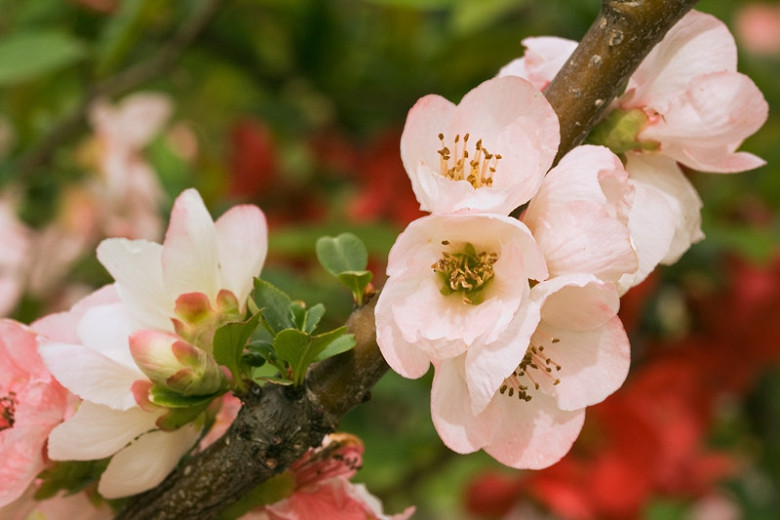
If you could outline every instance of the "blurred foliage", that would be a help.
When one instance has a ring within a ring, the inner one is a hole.
[[[521,53],[523,37],[546,34],[578,39],[594,19],[600,4],[598,0],[234,0],[223,2],[212,21],[171,66],[162,67],[150,81],[118,93],[142,90],[164,92],[172,98],[176,108],[165,132],[145,147],[144,154],[157,173],[168,197],[159,212],[165,216],[173,199],[184,187],[197,186],[216,215],[235,202],[256,202],[266,211],[271,227],[269,257],[263,276],[297,299],[328,306],[326,328],[341,325],[351,309],[350,297],[313,261],[316,238],[351,231],[366,243],[375,277],[381,283],[384,261],[396,235],[415,215],[399,208],[413,206],[396,148],[407,111],[421,95],[436,92],[454,101]],[[94,88],[175,45],[174,35],[205,0],[0,0],[0,121],[11,133],[0,132],[0,189],[12,196],[22,220],[40,230],[58,218],[65,203],[62,194],[93,175],[85,161],[92,129],[84,116],[58,140],[53,156],[40,167],[23,170],[24,159],[36,153],[55,125],[77,112]],[[704,201],[703,227],[707,237],[674,266],[660,271],[658,285],[634,334],[635,370],[641,370],[645,346],[654,339],[684,336],[696,325],[674,317],[687,316],[686,296],[702,287],[727,286],[727,260],[736,257],[765,266],[777,258],[780,233],[780,119],[771,113],[780,103],[780,53],[760,55],[742,51],[739,69],[752,77],[770,102],[770,121],[742,147],[768,160],[766,167],[739,175],[691,175]],[[506,471],[482,453],[457,457],[442,445],[432,427],[428,408],[430,376],[411,382],[390,373],[375,387],[372,401],[348,414],[341,427],[360,436],[366,444],[364,468],[357,476],[394,511],[416,503],[420,519],[465,518],[464,487],[482,470]],[[711,442],[743,458],[745,469],[724,488],[738,503],[746,519],[774,519],[780,505],[780,375],[776,367],[765,374],[742,402],[740,395],[714,423]],[[688,498],[660,497],[646,508],[646,519],[680,519],[689,506]],[[94,287],[108,280],[91,255],[70,266],[68,278]],[[746,1],[701,0],[697,8],[717,15],[734,29],[735,17]],[[43,297],[26,295],[13,315],[28,322],[50,308]],[[174,131],[174,122],[196,141],[195,157],[184,159]]]

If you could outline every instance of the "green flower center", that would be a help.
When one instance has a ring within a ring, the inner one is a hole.
[[[495,276],[493,266],[498,258],[497,253],[484,251],[477,253],[472,243],[466,243],[462,251],[454,253],[445,251],[440,259],[430,267],[439,275],[443,283],[440,291],[444,296],[456,293],[460,294],[464,303],[475,305],[484,302],[484,291],[487,285]],[[449,242],[444,240],[441,244],[449,246]]]
[[[503,157],[499,154],[492,154],[483,146],[481,138],[476,142],[474,156],[470,157],[468,149],[469,133],[464,134],[462,141],[459,133],[455,137],[452,151],[445,143],[444,136],[441,132],[438,136],[442,146],[438,153],[440,157],[440,172],[442,176],[454,180],[466,180],[475,188],[486,186],[492,186],[493,180],[492,176],[495,172],[498,161]]]

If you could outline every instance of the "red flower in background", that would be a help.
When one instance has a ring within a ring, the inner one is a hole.
[[[486,475],[473,484],[466,498],[469,511],[490,518],[507,514],[518,501],[535,500],[564,519],[581,520],[609,519],[620,520],[638,518],[652,497],[665,496],[693,499],[715,495],[717,484],[737,471],[737,461],[731,454],[710,449],[705,441],[723,396],[743,396],[768,365],[780,360],[780,259],[779,255],[769,266],[759,267],[735,259],[729,263],[730,284],[718,292],[692,293],[690,309],[698,326],[695,333],[678,341],[649,345],[646,361],[634,369],[623,389],[593,408],[572,454],[546,470],[510,477],[506,475]],[[636,323],[656,283],[652,280],[626,296],[624,312]]]

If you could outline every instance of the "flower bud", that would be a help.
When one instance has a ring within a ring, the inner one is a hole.
[[[130,351],[137,365],[153,382],[166,387],[183,395],[207,395],[217,392],[222,387],[225,380],[224,373],[210,354],[184,341],[178,336],[171,333],[153,330],[140,330],[130,336]]]

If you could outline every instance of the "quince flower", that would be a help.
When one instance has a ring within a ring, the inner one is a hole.
[[[526,343],[539,320],[539,309],[530,298],[530,280],[543,280],[548,276],[542,253],[525,225],[513,218],[492,214],[461,214],[429,215],[412,222],[398,238],[390,252],[387,271],[389,278],[379,297],[376,309],[377,342],[385,359],[394,370],[405,377],[418,378],[427,371],[431,361],[465,356],[465,369],[473,392],[482,395],[489,394],[491,385],[502,381],[501,369],[514,363],[516,355],[523,353],[510,346],[515,343]]]
[[[626,169],[636,192],[629,219],[629,226],[639,262],[637,273],[623,275],[620,286],[626,289],[642,281],[658,263],[672,264],[694,243],[702,239],[700,210],[701,202],[695,190],[676,162],[701,171],[727,173],[752,169],[764,164],[761,159],[749,153],[736,151],[744,139],[756,131],[766,120],[768,107],[761,93],[748,77],[736,71],[737,53],[733,38],[724,24],[710,15],[692,10],[677,23],[648,55],[630,79],[625,93],[612,104],[612,111],[592,134],[610,146],[614,151],[625,155]],[[558,38],[530,38],[522,41],[527,48],[525,58],[513,62],[502,69],[500,75],[510,74],[530,79],[538,88],[545,88],[576,47],[576,43]]]
[[[531,297],[541,305],[541,319],[531,338],[524,346],[514,345],[521,353],[520,362],[503,370],[504,377],[493,389],[488,404],[476,403],[466,373],[466,355],[434,362],[435,370],[431,399],[431,411],[435,427],[445,444],[456,452],[467,453],[482,449],[502,463],[515,468],[539,469],[555,463],[567,452],[578,435],[584,420],[584,408],[601,401],[620,386],[627,375],[630,355],[628,339],[617,314],[619,298],[614,285],[599,280],[591,275],[575,274],[552,278],[535,286]]]
[[[401,140],[401,157],[422,210],[434,213],[450,213],[465,209],[507,215],[517,207],[528,201],[538,188],[556,153],[560,138],[557,116],[543,95],[528,82],[515,77],[490,79],[468,92],[457,106],[438,95],[429,95],[420,99],[409,112]]]
[[[51,430],[62,421],[69,408],[70,397],[67,391],[56,381],[45,367],[38,354],[38,335],[30,328],[11,320],[3,319],[0,323],[0,419],[0,508],[18,499],[46,466],[45,448],[46,440]]]
[[[141,240],[107,239],[98,247],[98,257],[117,282],[100,290],[76,305],[70,312],[49,317],[41,326],[61,332],[39,347],[43,360],[59,382],[84,400],[71,418],[53,430],[49,440],[49,456],[56,460],[90,460],[113,456],[99,483],[98,492],[110,499],[144,491],[160,483],[198,439],[200,420],[195,416],[179,422],[170,409],[154,403],[148,393],[155,381],[159,383],[171,363],[178,364],[176,372],[165,378],[165,388],[192,396],[220,388],[224,375],[211,363],[211,341],[215,329],[223,322],[240,318],[246,300],[265,259],[267,245],[265,217],[256,206],[235,206],[214,223],[196,190],[187,190],[176,199],[164,245]],[[161,343],[172,347],[170,358],[159,352]]]

